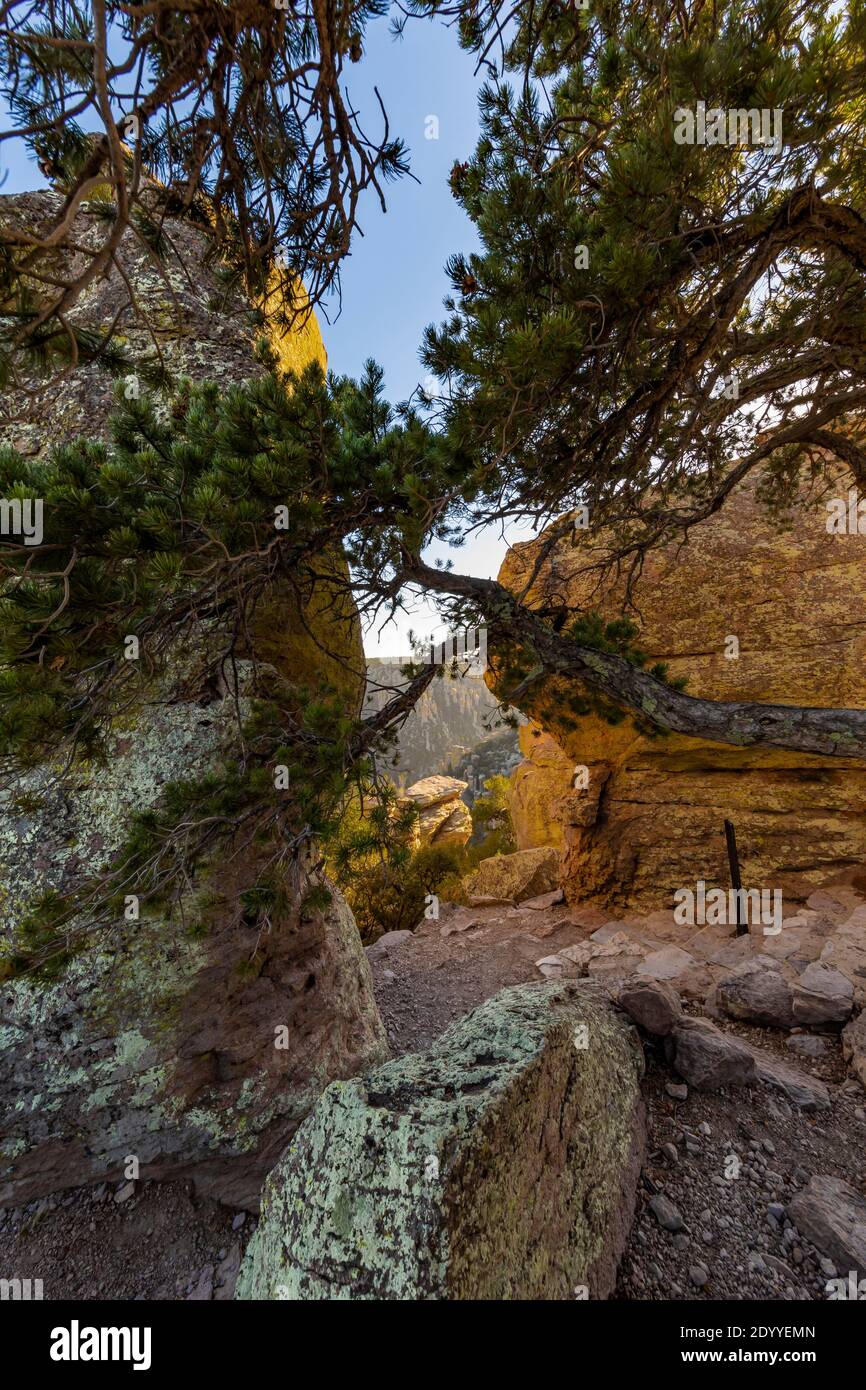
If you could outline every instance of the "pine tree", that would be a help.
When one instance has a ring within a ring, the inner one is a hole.
[[[378,783],[377,753],[434,675],[431,667],[407,669],[407,689],[371,720],[351,719],[329,689],[295,689],[257,647],[257,623],[277,585],[335,583],[320,557],[342,546],[349,572],[340,584],[367,616],[399,606],[406,583],[435,595],[451,627],[485,624],[508,667],[510,698],[548,672],[575,681],[574,716],[590,710],[717,741],[866,757],[866,712],[694,700],[647,663],[629,621],[606,626],[591,615],[533,609],[497,583],[426,563],[422,552],[433,538],[459,543],[471,527],[523,515],[539,522],[567,514],[548,534],[550,544],[572,527],[577,506],[622,537],[612,562],[638,565],[644,552],[713,512],[748,471],[765,466],[777,499],[787,495],[804,450],[818,472],[834,457],[863,479],[864,335],[864,6],[820,15],[787,0],[724,0],[719,5],[594,2],[587,13],[563,4],[521,10],[506,32],[505,62],[482,92],[483,131],[474,158],[452,170],[451,188],[481,233],[481,253],[452,259],[449,320],[425,335],[425,363],[447,384],[444,412],[387,405],[381,370],[371,363],[358,384],[315,372],[288,383],[276,371],[241,389],[181,385],[166,417],[149,398],[121,403],[110,445],[76,441],[37,466],[8,450],[0,454],[0,491],[6,499],[44,498],[45,542],[0,541],[0,734],[9,770],[54,755],[97,757],[114,710],[155,681],[181,695],[190,676],[180,656],[191,632],[197,634],[196,680],[218,685],[235,656],[249,656],[257,673],[243,759],[196,783],[180,782],[136,823],[113,874],[93,887],[95,921],[132,877],[157,899],[176,892],[184,872],[243,826],[253,826],[275,850],[334,834],[352,786],[361,797]],[[51,899],[34,913],[14,968],[59,961],[69,946],[69,904]],[[472,6],[461,12],[461,42],[488,57],[501,11],[479,17]],[[287,885],[267,868],[249,891],[248,911],[267,916]],[[754,143],[764,114],[782,121],[774,148]],[[286,767],[290,796],[273,797],[274,765]],[[145,656],[140,666],[125,661],[123,645],[131,635]],[[723,118],[726,141],[699,141]],[[178,850],[177,822],[191,830]]]

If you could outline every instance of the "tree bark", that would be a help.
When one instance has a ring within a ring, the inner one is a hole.
[[[406,557],[403,578],[428,590],[473,602],[485,616],[495,640],[497,634],[533,651],[543,673],[575,679],[653,724],[657,729],[735,746],[780,748],[837,757],[866,759],[866,710],[733,701],[715,701],[679,692],[620,657],[580,645],[553,632],[541,619],[496,581],[439,570],[414,557]]]

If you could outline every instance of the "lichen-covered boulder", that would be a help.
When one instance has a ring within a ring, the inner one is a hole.
[[[503,855],[495,855],[481,861],[477,868],[463,881],[468,896],[520,902],[540,896],[557,888],[559,883],[559,851],[552,847],[541,847]]]
[[[262,370],[253,356],[256,338],[266,335],[283,369],[300,372],[313,360],[326,367],[325,352],[316,316],[309,311],[292,323],[264,320],[262,311],[277,308],[273,288],[264,305],[249,302],[236,282],[228,287],[218,260],[213,259],[207,230],[189,220],[160,213],[162,254],[158,257],[134,227],[127,230],[114,254],[115,267],[86,285],[67,315],[71,325],[102,334],[113,327],[113,344],[124,356],[124,386],[129,392],[146,390],[145,364],[160,359],[170,379],[215,380],[228,388]],[[27,390],[5,390],[0,398],[0,441],[29,456],[42,456],[54,444],[82,434],[91,437],[100,433],[113,406],[115,377],[99,360],[81,360],[71,372],[43,377],[34,370],[26,381]],[[64,205],[64,194],[51,189],[0,196],[0,225],[4,230],[46,228]],[[70,243],[93,247],[105,241],[106,200],[99,192],[82,203],[73,225]],[[68,251],[57,251],[57,271],[81,270],[81,258]]]
[[[372,993],[370,973],[351,912],[335,889],[329,906],[284,917],[264,937],[244,925],[238,900],[262,852],[250,847],[201,876],[179,912],[119,922],[113,930],[99,932],[54,985],[25,978],[0,983],[0,1206],[121,1174],[134,1158],[142,1178],[194,1177],[198,1188],[231,1204],[255,1208],[265,1175],[324,1087],[388,1056],[384,1031]],[[27,776],[0,804],[0,901],[5,929],[14,925],[37,895],[51,887],[67,892],[111,859],[132,813],[148,806],[180,771],[193,778],[214,764],[236,737],[234,701],[148,706],[114,735],[104,766],[76,768],[73,780],[60,781],[47,766]],[[42,803],[26,814],[17,810],[22,794]]]
[[[643,1057],[632,1028],[590,983],[526,984],[504,990],[446,1031],[427,1053],[406,1056],[357,1079],[329,1087],[267,1181],[259,1226],[242,1267],[236,1295],[244,1299],[562,1299],[609,1296],[630,1225],[645,1135],[639,1084]]]
[[[202,872],[172,917],[146,915],[98,933],[52,986],[23,979],[0,984],[0,1205],[21,1202],[78,1184],[118,1176],[136,1159],[141,1177],[193,1177],[200,1189],[236,1205],[256,1207],[263,1178],[324,1087],[388,1056],[384,1032],[372,993],[369,971],[352,915],[336,891],[328,907],[288,914],[261,936],[244,924],[240,895],[257,878],[265,848],[244,846]],[[187,641],[189,673],[183,692],[144,692],[140,706],[115,725],[104,765],[37,768],[0,800],[0,938],[10,935],[45,888],[75,892],[110,862],[132,814],[154,805],[166,781],[198,776],[240,748],[233,690],[202,689],[195,672],[204,633]],[[145,391],[144,361],[158,350],[170,379],[215,380],[227,389],[262,372],[253,344],[266,330],[282,367],[298,370],[327,359],[314,315],[292,326],[270,324],[208,257],[207,232],[183,219],[167,218],[162,260],[132,231],[122,239],[112,271],[88,285],[69,315],[77,326],[100,332],[113,323],[129,367],[126,391]],[[303,569],[263,594],[238,653],[299,686],[331,685],[351,716],[360,710],[365,680],[359,618],[350,593],[338,583],[348,572],[342,551],[316,557],[317,582]],[[33,378],[0,398],[0,441],[36,460],[77,436],[106,437],[116,382],[99,362],[83,361],[58,378]],[[0,198],[0,225],[39,227],[61,206],[61,194],[45,191]],[[72,240],[84,244],[104,234],[105,204],[91,199],[78,211]],[[205,922],[199,909],[203,893],[213,901]],[[241,687],[249,676],[249,662],[238,660]]]

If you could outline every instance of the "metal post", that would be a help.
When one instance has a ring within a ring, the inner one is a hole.
[[[736,892],[737,913],[736,936],[748,935],[748,924],[744,919],[744,915],[741,887],[741,878],[735,832],[732,822],[726,819],[724,822],[730,873],[732,885]]]

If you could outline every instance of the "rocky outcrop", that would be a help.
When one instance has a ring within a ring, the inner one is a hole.
[[[470,899],[486,898],[504,901],[523,902],[554,890],[559,883],[559,852],[553,848],[538,848],[502,855],[495,855],[483,860],[463,882]]]
[[[774,750],[742,749],[674,735],[646,739],[628,719],[614,728],[594,715],[576,717],[570,712],[576,684],[550,678],[533,682],[518,701],[535,725],[557,741],[569,765],[585,767],[584,787],[563,809],[564,881],[569,901],[644,910],[670,903],[674,889],[703,881],[728,887],[724,819],[735,822],[745,886],[781,888],[786,903],[803,900],[819,884],[866,861],[866,768],[859,762]],[[673,544],[649,555],[635,584],[633,618],[640,628],[637,642],[653,662],[666,661],[671,676],[688,678],[688,693],[715,698],[849,706],[866,705],[866,629],[861,619],[866,593],[860,536],[827,534],[825,509],[802,498],[789,518],[768,512],[759,495],[764,479],[757,473],[735,488],[724,508],[690,530],[687,545]],[[542,560],[527,601],[541,608],[564,602],[574,614],[597,609],[609,620],[622,615],[624,577],[601,580],[588,566],[601,559],[616,537],[591,530],[564,536]],[[509,550],[499,580],[521,593],[548,535]],[[525,804],[551,804],[547,770],[537,773],[541,790],[533,794],[525,764],[519,796]],[[841,478],[839,495],[847,495],[848,478]]]
[[[550,845],[561,847],[564,839],[564,824],[575,812],[573,792],[574,764],[555,740],[536,725],[529,722],[520,727],[519,738],[523,759],[510,775],[507,802],[517,845],[520,850]]]
[[[524,985],[502,991],[451,1028],[426,1053],[408,1055],[361,1078],[331,1085],[266,1183],[260,1224],[242,1267],[236,1296],[246,1299],[563,1299],[609,1296],[631,1218],[644,1140],[643,1107],[638,1086],[643,1060],[629,1027],[589,985]]]
[[[400,804],[411,803],[418,809],[418,818],[415,829],[415,847],[460,848],[468,842],[472,833],[472,818],[468,807],[461,798],[468,784],[460,779],[438,775],[425,778],[411,785],[400,800]]]
[[[122,1173],[135,1158],[141,1177],[193,1176],[201,1189],[237,1205],[255,1206],[264,1175],[325,1086],[388,1055],[364,954],[351,913],[335,891],[328,907],[283,913],[261,937],[244,923],[239,895],[256,880],[264,848],[249,846],[202,871],[171,918],[157,913],[98,932],[60,980],[50,986],[24,979],[0,985],[0,1206]],[[249,663],[239,661],[240,689],[203,692],[194,680],[197,646],[191,641],[189,696],[168,704],[158,689],[142,694],[142,705],[116,722],[104,765],[77,764],[63,773],[48,765],[25,777],[4,798],[0,820],[0,935],[13,932],[29,904],[46,888],[74,892],[109,862],[132,815],[153,805],[167,781],[212,769],[237,746],[236,692],[243,715]],[[121,269],[89,285],[71,313],[76,322],[93,328],[111,323],[126,298],[125,278],[135,289],[137,307],[120,313],[121,345],[133,365],[154,352],[153,328],[170,378],[214,379],[227,388],[261,371],[252,346],[263,328],[255,307],[221,283],[202,229],[170,218],[165,228],[166,258],[157,263],[141,239],[128,235],[118,251]],[[365,674],[358,617],[350,600],[326,581],[347,571],[342,553],[318,558],[323,579],[313,589],[303,571],[264,595],[248,631],[251,654],[297,686],[327,683],[338,690],[349,715],[360,709]],[[115,382],[97,362],[45,383],[34,378],[32,392],[5,393],[0,409],[0,440],[35,458],[79,434],[105,436]],[[301,369],[312,359],[326,365],[318,325],[310,316],[304,323],[270,338],[283,366]],[[52,192],[0,199],[0,221],[36,226],[58,199]],[[92,238],[104,213],[85,203],[74,238]],[[145,390],[133,369],[129,390]],[[298,873],[298,903],[304,896],[304,873]]]
[[[99,933],[55,985],[20,979],[0,985],[0,1206],[120,1174],[136,1158],[141,1177],[194,1177],[198,1188],[234,1205],[255,1207],[264,1177],[292,1133],[330,1079],[351,1075],[388,1054],[372,991],[369,970],[349,908],[334,889],[330,906],[281,918],[263,938],[245,926],[237,901],[261,853],[250,851],[210,868],[174,916],[148,915]],[[17,791],[41,796],[39,812],[10,814],[8,795],[0,825],[4,921],[14,923],[34,897],[50,886],[66,892],[110,859],[132,814],[150,804],[180,769],[193,778],[231,748],[235,732],[233,703],[229,700],[203,708],[195,704],[149,707],[116,736],[103,767],[78,770],[72,788],[43,769],[23,779]]]
[[[465,751],[456,761],[452,759],[449,766],[454,775],[469,782],[464,798],[469,806],[473,806],[477,799],[487,794],[486,782],[491,778],[499,776],[509,777],[521,761],[518,740],[518,730],[507,727],[484,737]]]

